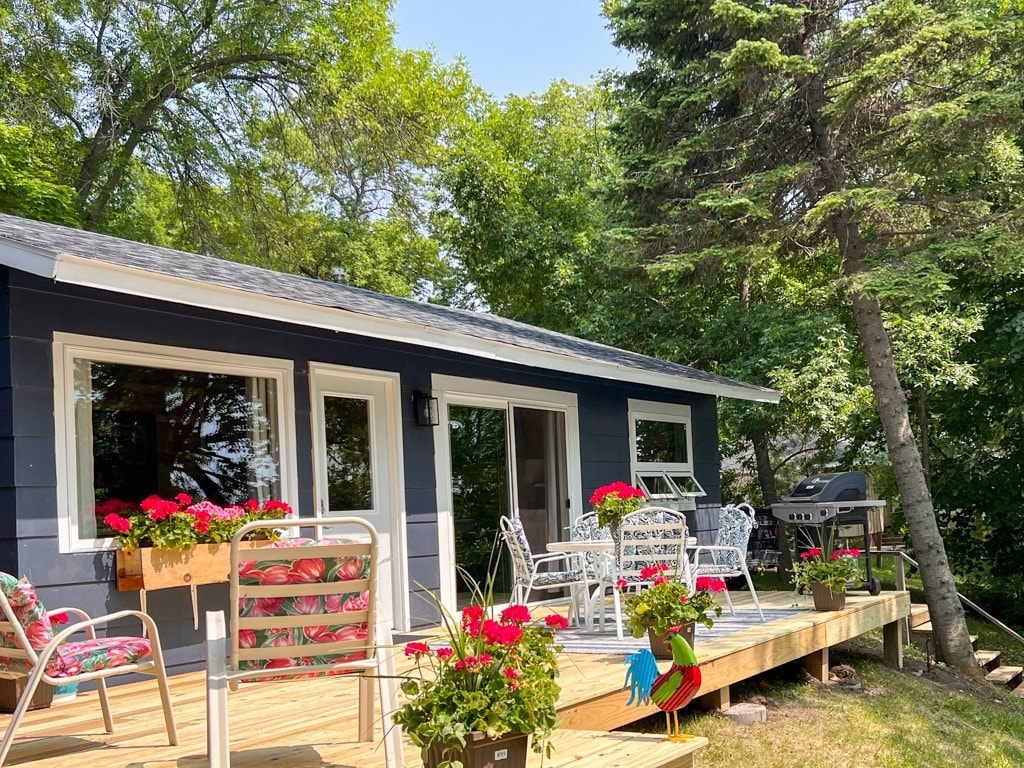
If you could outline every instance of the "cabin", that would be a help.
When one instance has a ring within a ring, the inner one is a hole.
[[[618,479],[646,483],[656,499],[670,493],[687,510],[720,503],[717,398],[778,402],[775,391],[483,313],[460,310],[0,214],[0,495],[0,570],[30,576],[48,605],[78,605],[93,614],[140,606],[138,592],[117,590],[114,534],[102,521],[110,499],[136,502],[154,493],[169,498],[180,492],[222,503],[283,498],[303,517],[347,513],[372,521],[390,558],[381,584],[397,631],[409,630],[437,619],[430,596],[455,609],[467,574],[486,573],[500,514],[518,513],[536,550],[564,536],[567,525],[586,510],[593,489]],[[187,588],[149,593],[147,609],[159,623],[169,666],[182,672],[202,663],[202,631],[195,626]],[[214,610],[227,602],[227,585],[217,583],[196,588],[200,610]]]

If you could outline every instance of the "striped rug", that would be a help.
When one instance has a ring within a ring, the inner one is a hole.
[[[649,647],[647,636],[637,639],[632,637],[625,631],[623,640],[618,640],[615,633],[613,616],[607,616],[604,632],[572,629],[560,630],[557,634],[557,641],[566,653],[607,654],[618,654],[627,655]],[[759,626],[762,622],[756,610],[737,608],[735,617],[725,608],[721,617],[715,619],[714,626],[709,629],[698,623],[696,627],[695,642],[700,643],[716,639],[744,629]],[[808,610],[804,608],[763,608],[765,622],[786,618]]]

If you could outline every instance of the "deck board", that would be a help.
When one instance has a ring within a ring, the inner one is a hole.
[[[178,723],[179,746],[168,747],[155,682],[150,680],[110,688],[115,734],[104,733],[96,692],[81,693],[77,700],[26,714],[7,764],[46,768],[85,768],[123,766],[127,768],[206,768],[206,752],[204,675],[198,672],[171,677],[171,694]],[[353,679],[324,679],[245,685],[229,695],[232,759],[234,767],[280,766],[290,768],[384,768],[379,724],[374,742],[357,742],[357,682]],[[543,764],[549,768],[568,768],[583,762],[590,768],[690,768],[704,740],[682,744],[668,742],[662,735],[605,732],[658,711],[653,707],[624,707],[629,695],[619,690],[624,678],[622,654],[566,654],[560,666],[561,699],[560,706],[561,728],[554,737],[555,756]],[[835,613],[801,613],[700,644],[696,648],[704,680],[701,696],[906,616],[910,606],[908,593],[885,592],[876,597],[849,594],[846,611]],[[808,605],[789,592],[762,594],[762,604],[778,606]],[[420,766],[418,750],[406,742],[406,766]],[[738,607],[744,606],[742,591],[734,596]],[[0,726],[6,728],[10,715],[0,715]],[[535,755],[531,767],[541,764]]]

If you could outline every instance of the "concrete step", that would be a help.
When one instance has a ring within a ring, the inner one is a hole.
[[[986,679],[995,684],[1004,686],[1011,689],[1016,689],[1024,679],[1024,667],[1009,665],[1002,665],[986,674]]]
[[[975,651],[975,654],[978,664],[990,672],[1000,666],[1001,651],[984,650]]]

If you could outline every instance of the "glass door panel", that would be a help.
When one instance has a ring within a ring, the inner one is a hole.
[[[565,436],[565,416],[563,412],[515,406],[513,410],[516,492],[517,510],[534,553],[544,553],[547,542],[561,540],[569,523]]]
[[[450,405],[448,409],[448,423],[451,458],[451,482],[454,528],[456,575],[456,588],[460,608],[469,598],[469,588],[465,578],[466,573],[482,586],[489,572],[497,534],[499,517],[508,513],[510,509],[507,418],[505,409],[472,406]],[[494,598],[511,590],[507,557],[503,552],[500,559],[503,571],[495,574]]]
[[[372,477],[373,467],[370,427],[370,401],[366,399],[325,395],[323,404],[326,451],[328,508],[333,512],[349,512],[370,510],[374,506]]]

